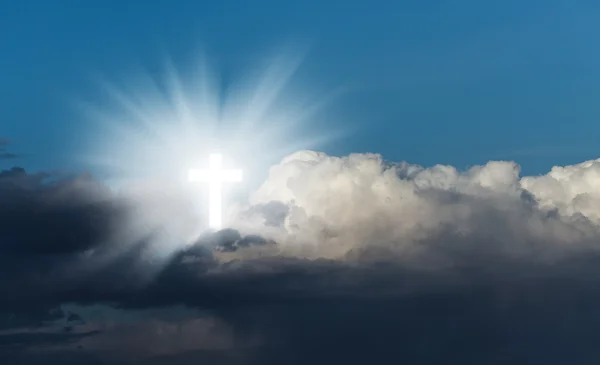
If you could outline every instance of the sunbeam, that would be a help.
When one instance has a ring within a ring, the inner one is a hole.
[[[96,257],[96,265],[104,266],[116,262],[144,242],[148,266],[142,271],[151,278],[162,270],[161,264],[183,247],[196,242],[207,230],[218,230],[234,220],[235,209],[262,180],[268,167],[285,156],[298,150],[316,148],[343,135],[346,131],[325,129],[315,123],[315,117],[344,91],[340,88],[321,94],[302,97],[296,92],[292,93],[294,76],[302,62],[304,54],[299,51],[279,54],[263,69],[228,86],[223,98],[217,74],[209,68],[206,57],[199,59],[192,73],[181,72],[170,57],[165,58],[164,79],[153,78],[148,72],[138,72],[133,82],[124,87],[103,77],[96,80],[98,85],[110,98],[110,104],[81,103],[86,117],[94,122],[85,139],[85,163],[107,173],[114,187],[127,203],[127,217],[107,240],[120,246],[109,255],[101,252],[87,252]],[[215,176],[195,176],[210,157],[223,159],[223,166],[239,166],[239,175],[229,176],[238,184],[228,184],[222,189]],[[164,207],[160,211],[143,209],[150,204]],[[210,184],[197,184],[196,180],[206,181]],[[241,183],[241,169],[245,177]]]

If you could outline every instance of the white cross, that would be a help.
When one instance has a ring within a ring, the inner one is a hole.
[[[238,182],[242,180],[242,170],[222,170],[222,154],[210,154],[209,169],[205,170],[197,170],[193,169],[189,170],[188,176],[190,181],[200,181],[209,183],[209,227],[216,230],[220,229],[222,225],[222,195],[221,184],[225,182]]]

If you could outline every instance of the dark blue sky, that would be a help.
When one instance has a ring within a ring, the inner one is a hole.
[[[328,153],[379,152],[389,159],[429,165],[441,163],[464,167],[494,159],[513,159],[522,164],[526,173],[541,173],[556,164],[567,164],[598,157],[597,141],[600,134],[600,45],[596,40],[600,30],[600,4],[590,1],[552,0],[510,0],[494,2],[476,0],[362,1],[350,0],[260,1],[35,1],[2,1],[0,8],[0,136],[14,140],[11,151],[29,154],[17,163],[34,169],[71,167],[72,143],[84,121],[72,108],[69,97],[93,95],[95,86],[88,77],[93,71],[115,78],[124,77],[136,62],[159,64],[164,50],[171,54],[176,62],[189,62],[202,44],[225,72],[288,41],[308,40],[313,44],[299,76],[318,88],[352,83],[353,91],[334,104],[327,113],[362,124],[363,131],[324,148]]]

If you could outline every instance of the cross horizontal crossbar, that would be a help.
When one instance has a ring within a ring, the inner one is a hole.
[[[220,229],[222,225],[222,192],[221,185],[225,182],[238,182],[242,180],[242,170],[222,170],[222,155],[218,154],[210,154],[210,160],[209,169],[199,170],[193,169],[188,171],[188,177],[190,181],[197,182],[209,182],[209,226],[214,229]]]

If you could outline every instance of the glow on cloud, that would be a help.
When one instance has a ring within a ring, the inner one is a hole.
[[[81,101],[85,117],[93,122],[81,139],[83,162],[95,171],[101,171],[129,207],[129,217],[120,222],[120,228],[111,233],[110,241],[122,248],[97,261],[95,265],[102,265],[142,241],[149,242],[142,254],[149,260],[165,260],[182,246],[193,242],[209,228],[218,229],[230,223],[230,208],[239,197],[243,198],[266,177],[268,168],[286,155],[302,149],[316,148],[346,132],[326,129],[315,118],[340,91],[303,95],[293,91],[292,80],[303,59],[302,52],[287,52],[275,57],[257,73],[252,72],[228,85],[226,92],[222,92],[216,72],[212,71],[205,59],[198,59],[195,70],[181,73],[170,61],[166,63],[164,76],[156,78],[145,72],[132,73],[131,78],[113,83],[101,78],[99,84],[109,97],[108,103]],[[243,170],[243,184],[240,171],[211,175],[198,171],[205,168],[215,169],[217,161],[225,170]],[[219,185],[217,180],[232,180],[238,183]],[[190,181],[203,180],[209,183]]]

